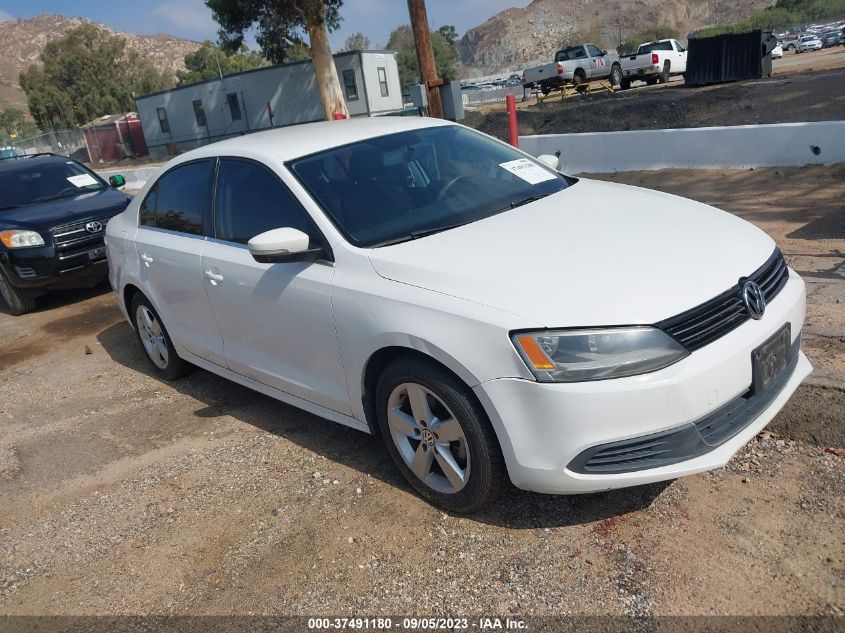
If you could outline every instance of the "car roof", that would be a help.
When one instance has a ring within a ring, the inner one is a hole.
[[[72,159],[63,156],[51,155],[40,155],[27,158],[21,157],[17,158],[7,159],[0,161],[0,173],[8,173],[14,171],[24,171],[38,165],[53,163],[72,161]]]
[[[336,121],[325,121],[296,125],[242,135],[204,146],[180,155],[173,164],[201,158],[230,155],[237,156],[258,157],[274,162],[283,162],[329,149],[377,137],[400,132],[456,124],[444,120],[425,117],[365,117]]]

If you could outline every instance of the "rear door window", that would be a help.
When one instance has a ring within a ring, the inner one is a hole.
[[[178,166],[162,176],[146,197],[141,206],[139,220],[142,225],[195,235],[205,235],[210,216],[211,195],[215,163],[215,159],[207,159],[193,162]]]

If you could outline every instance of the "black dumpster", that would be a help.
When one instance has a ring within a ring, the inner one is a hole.
[[[711,37],[690,39],[688,43],[688,55],[687,66],[684,77],[686,86],[697,86],[771,76],[772,61],[770,54],[778,42],[771,32],[756,30],[748,33],[728,34]]]

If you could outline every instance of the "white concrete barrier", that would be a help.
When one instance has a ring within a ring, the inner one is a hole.
[[[138,190],[142,188],[150,178],[152,178],[159,169],[160,165],[130,168],[122,169],[118,168],[105,170],[95,170],[98,174],[107,181],[110,176],[119,174],[125,177],[126,185],[122,189],[131,190]]]
[[[695,128],[523,136],[519,138],[521,149],[535,156],[560,152],[559,169],[565,173],[606,173],[620,171],[654,170],[666,168],[737,168],[795,166],[814,164],[830,165],[845,162],[845,121],[816,122]]]

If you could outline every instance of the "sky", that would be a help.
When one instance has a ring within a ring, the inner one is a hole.
[[[31,17],[44,13],[54,13],[72,17],[83,17],[119,30],[145,35],[164,33],[191,40],[216,39],[217,26],[203,0],[135,0],[131,2],[116,2],[112,0],[0,0],[0,20]],[[329,35],[334,50],[342,47],[348,35],[360,31],[370,38],[372,47],[386,44],[390,31],[397,26],[409,21],[406,0],[346,0],[341,10],[343,19],[340,29]],[[461,36],[466,29],[480,24],[488,18],[508,7],[523,7],[529,4],[529,0],[426,0],[427,11],[432,30],[444,24],[453,24]],[[254,39],[248,37],[248,44],[254,47]]]

